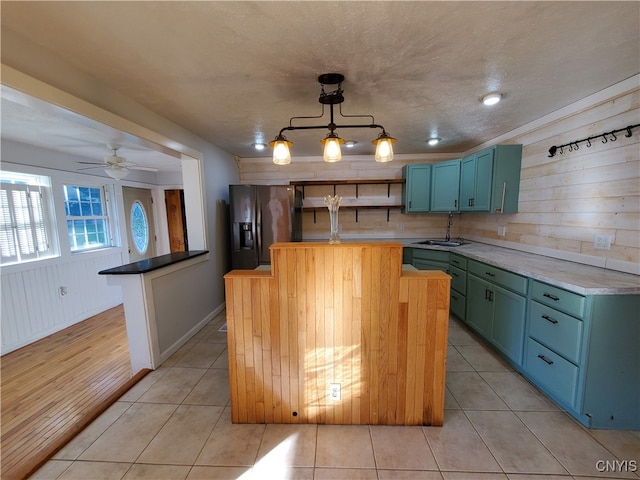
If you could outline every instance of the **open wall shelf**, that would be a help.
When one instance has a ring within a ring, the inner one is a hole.
[[[359,180],[322,180],[300,181],[291,181],[290,185],[301,191],[303,200],[305,197],[305,186],[333,186],[333,194],[336,195],[336,187],[339,185],[353,185],[355,188],[355,198],[359,198],[359,185],[387,185],[387,197],[391,197],[391,184],[404,184],[404,179],[379,179]],[[387,211],[387,221],[388,223],[391,209],[401,209],[403,205],[351,205],[349,206],[341,206],[340,210],[351,210],[355,211],[355,221],[358,222],[358,211],[363,210],[382,209]],[[329,212],[326,207],[303,207],[303,211],[308,212],[313,212],[314,218],[314,223],[316,223],[316,212]]]

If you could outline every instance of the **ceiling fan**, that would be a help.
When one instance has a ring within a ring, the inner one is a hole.
[[[117,153],[121,146],[117,144],[109,144],[108,147],[113,153],[104,157],[104,163],[78,161],[79,164],[92,165],[94,166],[82,168],[81,170],[95,168],[103,168],[106,174],[117,180],[124,178],[131,173],[131,170],[139,170],[157,172],[158,168],[140,166],[135,163],[127,161],[125,157],[119,156]]]

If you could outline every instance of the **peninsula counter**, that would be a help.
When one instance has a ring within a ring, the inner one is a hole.
[[[198,298],[207,294],[205,278],[210,274],[208,270],[208,251],[189,251],[173,253],[100,271],[99,275],[108,275],[108,283],[122,286],[123,301],[132,371],[135,374],[144,369],[155,369],[206,324],[210,319],[205,311],[199,308]]]

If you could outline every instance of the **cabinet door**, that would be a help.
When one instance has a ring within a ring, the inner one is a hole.
[[[405,165],[405,188],[403,198],[403,211],[406,213],[411,213],[428,212],[430,206],[431,164],[418,164],[414,165]]]
[[[460,181],[460,187],[459,198],[460,196],[459,207],[459,211],[472,211],[473,209],[472,203],[475,189],[475,156],[472,155],[461,160]]]
[[[492,335],[493,313],[493,303],[490,299],[492,294],[492,284],[472,275],[468,275],[467,292],[466,298],[467,302],[466,315],[466,322],[487,339],[491,339]]]
[[[433,212],[441,212],[458,211],[459,184],[460,182],[460,160],[454,160],[452,161],[440,162],[432,165],[431,202],[430,210]]]
[[[486,212],[490,211],[491,205],[491,201],[494,149],[491,148],[477,153],[475,157],[475,184],[473,200],[472,202],[473,206],[472,210],[477,211]]]
[[[522,359],[524,344],[524,335],[526,308],[526,298],[497,286],[494,285],[492,298],[493,304],[493,320],[492,341],[497,348],[511,360],[518,365],[522,365]]]

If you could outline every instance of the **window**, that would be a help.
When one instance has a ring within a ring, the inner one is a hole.
[[[130,226],[134,244],[137,251],[140,255],[144,255],[146,252],[149,245],[149,228],[146,214],[143,206],[140,201],[136,201],[132,204],[131,211],[131,226]]]
[[[44,176],[23,174],[1,171],[0,176],[1,187],[0,192],[0,258],[3,265],[30,261],[55,256],[56,252],[50,240],[55,233],[54,228],[53,216],[47,207],[50,194],[50,179]]]
[[[104,197],[104,189],[100,187],[94,187],[70,185],[64,185],[64,201],[68,232],[71,251],[75,252],[111,246],[108,217]]]

